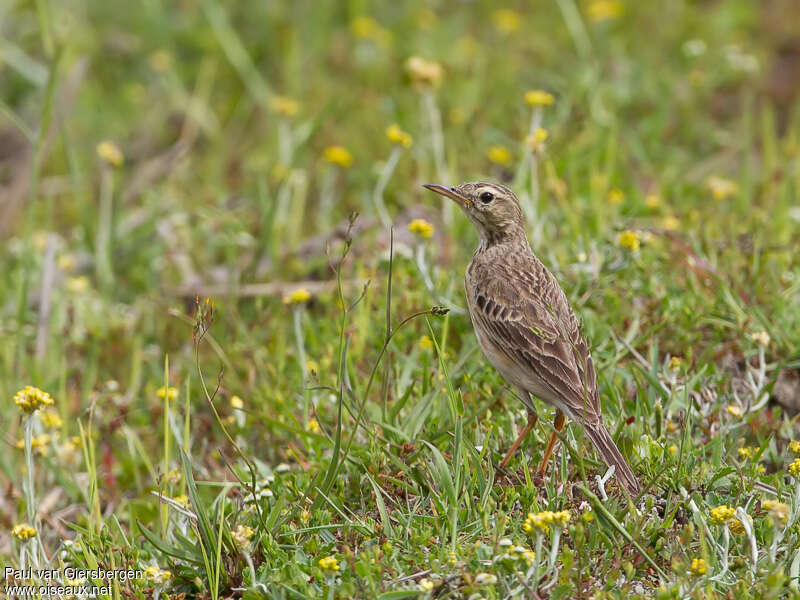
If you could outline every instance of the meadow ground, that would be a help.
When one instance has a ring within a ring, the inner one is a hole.
[[[774,598],[800,595],[800,443],[794,420],[800,397],[800,235],[799,17],[791,1],[636,2],[564,0],[498,8],[491,3],[356,2],[80,1],[66,4],[43,0],[0,4],[0,422],[0,564],[16,567],[139,568],[142,577],[112,582],[106,598],[431,598]],[[521,405],[478,350],[463,298],[462,276],[477,239],[464,216],[419,186],[478,179],[506,182],[521,195],[532,245],[564,286],[592,344],[607,424],[647,491],[632,502],[619,492],[574,424],[566,428],[545,481],[532,477],[551,429],[549,409],[506,473],[494,478],[494,467],[526,419]]]

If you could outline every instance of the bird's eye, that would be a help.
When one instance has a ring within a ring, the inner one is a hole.
[[[486,191],[482,193],[481,193],[479,197],[480,199],[483,203],[487,203],[491,202],[494,198],[494,195],[490,192]]]

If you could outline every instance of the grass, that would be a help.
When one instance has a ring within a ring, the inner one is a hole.
[[[103,598],[476,598],[543,597],[774,598],[800,595],[800,463],[793,467],[794,412],[772,388],[792,384],[800,366],[798,195],[800,188],[800,109],[775,91],[777,51],[793,31],[776,6],[736,0],[653,4],[561,0],[532,9],[498,11],[487,2],[447,8],[421,3],[360,3],[84,2],[69,8],[44,0],[0,8],[0,136],[13,152],[1,153],[0,390],[4,451],[0,453],[0,557],[4,566],[57,568],[63,584],[67,567],[140,570],[132,579],[94,580]],[[617,490],[574,424],[565,429],[544,482],[533,476],[550,431],[548,409],[505,475],[495,479],[494,468],[526,419],[522,405],[480,353],[465,308],[461,277],[477,240],[466,218],[419,185],[481,179],[504,181],[521,195],[533,248],[560,279],[592,342],[606,422],[648,492],[632,502]],[[14,394],[28,383],[52,394],[55,406],[26,416],[13,405]],[[524,93],[539,89],[553,94],[553,105],[526,105]],[[23,523],[38,530],[31,540],[10,531]],[[408,72],[413,55],[438,63],[420,65]],[[406,136],[383,134],[395,122]]]

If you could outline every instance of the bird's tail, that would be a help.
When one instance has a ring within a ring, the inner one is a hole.
[[[608,431],[602,422],[592,426],[586,426],[585,431],[587,436],[591,441],[603,459],[609,466],[613,465],[615,468],[615,476],[621,484],[632,496],[636,496],[640,492],[640,487],[637,479],[627,462],[615,444]]]

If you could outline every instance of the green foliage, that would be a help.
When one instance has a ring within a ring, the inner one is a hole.
[[[798,195],[800,188],[800,108],[782,92],[785,49],[797,41],[790,10],[747,1],[649,3],[560,0],[514,11],[483,2],[447,6],[418,2],[122,2],[88,0],[67,6],[43,0],[0,7],[0,382],[6,452],[0,453],[0,530],[32,520],[39,534],[34,543],[0,534],[2,564],[146,569],[143,577],[115,584],[111,597],[379,598],[636,597],[681,598],[774,598],[800,595],[800,443],[779,388],[795,390],[800,358]],[[495,467],[527,418],[522,404],[481,355],[465,310],[461,276],[476,242],[470,222],[420,185],[490,178],[511,185],[524,205],[531,245],[562,283],[591,341],[607,424],[647,491],[634,500],[619,493],[574,423],[564,430],[544,482],[533,476],[550,432],[548,409],[504,474]],[[56,407],[25,418],[10,399],[28,383],[52,394]],[[734,514],[715,524],[709,511],[725,504]]]

